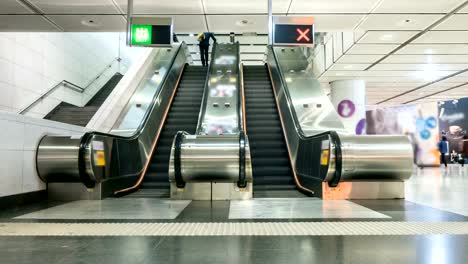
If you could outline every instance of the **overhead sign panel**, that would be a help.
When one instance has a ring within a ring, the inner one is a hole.
[[[273,30],[273,45],[286,45],[293,46],[314,45],[314,17],[285,17],[280,16],[274,17]]]
[[[133,17],[131,22],[130,39],[130,44],[133,46],[162,47],[169,46],[172,44],[172,37],[173,31],[172,18],[150,17]]]

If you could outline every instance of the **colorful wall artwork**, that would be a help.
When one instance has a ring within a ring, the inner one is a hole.
[[[412,142],[415,156],[415,163],[419,166],[436,166],[440,164],[440,156],[437,147],[437,143],[439,140],[438,109],[437,103],[424,103],[426,104],[408,105],[384,108],[367,111],[367,134],[392,135],[407,135]]]

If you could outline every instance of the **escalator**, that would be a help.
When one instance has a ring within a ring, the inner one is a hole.
[[[178,88],[154,152],[149,166],[139,191],[131,195],[131,197],[139,196],[140,197],[169,197],[169,178],[168,174],[169,168],[169,162],[171,147],[175,134],[179,131],[185,131],[192,134],[195,133],[206,79],[207,67],[197,66],[186,66]]]
[[[249,139],[251,152],[254,193],[254,197],[266,197],[291,196],[302,195],[296,191],[296,187],[285,141],[268,72],[266,66],[244,66],[244,76],[246,115],[246,128]]]
[[[123,77],[120,73],[116,73],[94,96],[84,107],[80,107],[63,102],[53,109],[44,119],[80,126],[86,126],[91,119],[94,115]]]

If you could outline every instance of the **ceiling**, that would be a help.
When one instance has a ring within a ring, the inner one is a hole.
[[[453,0],[273,0],[273,12],[277,15],[302,16],[315,16],[317,32],[327,32],[324,54],[325,64],[319,78],[325,89],[329,88],[329,82],[340,79],[364,79],[367,83],[367,104],[372,105],[389,105],[452,99],[468,96],[468,1]],[[237,37],[241,44],[241,57],[246,64],[260,63],[263,59],[267,36],[267,0],[174,0],[170,1],[134,0],[134,13],[140,15],[162,15],[174,17],[174,28],[180,39],[195,44],[194,38],[189,34],[209,30],[219,34],[221,41],[229,39],[221,34],[235,32],[239,34],[256,32],[257,36],[246,35]],[[74,32],[89,31],[125,31],[127,0],[0,0],[0,31],[70,31]],[[190,47],[196,58],[196,45]]]

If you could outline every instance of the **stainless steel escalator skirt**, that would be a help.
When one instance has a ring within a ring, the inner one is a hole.
[[[307,191],[313,189],[319,182],[327,182],[331,186],[335,186],[342,181],[348,181],[371,180],[375,181],[396,180],[405,180],[411,177],[413,170],[413,150],[409,138],[403,135],[386,136],[374,135],[361,136],[351,135],[346,132],[339,116],[321,87],[313,71],[314,53],[302,48],[268,47],[267,62],[278,108],[288,145],[288,149],[299,186]],[[311,55],[307,59],[306,54]]]
[[[111,193],[134,184],[140,177],[151,156],[151,151],[171,102],[181,75],[187,62],[188,50],[187,45],[183,42],[180,46],[174,47],[172,54],[170,49],[165,50],[164,58],[167,62],[168,71],[161,83],[161,86],[156,89],[151,99],[151,103],[140,124],[134,131],[134,135],[126,136],[96,132],[87,132],[83,135],[75,136],[65,136],[47,135],[39,142],[36,155],[36,169],[41,180],[47,183],[60,182],[82,182],[86,187],[91,188],[102,182],[108,182]],[[143,87],[147,84],[152,85],[151,78],[143,78],[138,85]],[[144,73],[149,76],[154,75],[154,70],[150,64]],[[153,51],[152,60],[162,59],[156,56],[157,52]]]
[[[341,140],[342,160],[342,166],[341,181],[347,181],[365,179],[371,179],[388,180],[392,179],[405,180],[411,177],[413,170],[413,151],[412,146],[408,138],[404,136],[384,136],[374,135],[363,136],[339,135]]]
[[[222,136],[214,135],[189,135],[185,133],[179,133],[172,144],[169,169],[169,174],[170,182],[176,183],[179,187],[183,187],[180,182],[229,182],[236,183],[243,177],[246,182],[252,182],[250,151],[247,138],[243,147],[242,138],[238,135],[226,135]],[[181,150],[178,154],[177,148]],[[245,151],[243,155],[241,151]],[[244,168],[241,167],[245,164]]]

